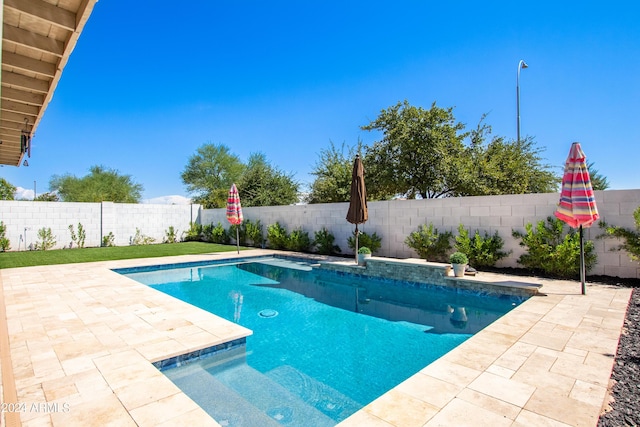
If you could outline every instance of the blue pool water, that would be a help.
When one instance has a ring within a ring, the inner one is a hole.
[[[243,345],[211,357],[166,370],[165,374],[221,424],[231,426],[275,425],[302,426],[333,426],[432,362],[510,310],[523,299],[481,296],[465,291],[360,277],[314,268],[305,262],[278,258],[262,258],[229,265],[203,265],[159,270],[126,272],[126,276],[253,330]]]

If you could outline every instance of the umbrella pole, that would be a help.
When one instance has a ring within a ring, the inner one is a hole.
[[[236,225],[236,236],[237,250],[238,255],[239,253],[239,225]]]
[[[580,275],[582,295],[586,295],[585,278],[585,263],[584,256],[583,233],[583,228],[581,224],[579,228],[580,244]]]
[[[358,245],[359,247],[358,240],[359,233],[358,228],[358,224],[356,224],[355,233],[355,261],[357,265],[358,263]]]

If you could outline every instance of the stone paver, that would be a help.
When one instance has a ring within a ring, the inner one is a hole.
[[[6,319],[0,318],[0,340],[3,329],[11,351],[1,359],[3,400],[15,389],[17,403],[25,403],[26,410],[18,415],[23,426],[120,426],[219,425],[150,363],[248,335],[250,331],[110,271],[111,268],[237,257],[237,254],[218,254],[9,269],[0,270],[0,282]],[[400,427],[411,426],[595,426],[607,392],[615,352],[631,290],[593,284],[587,285],[587,295],[580,295],[580,284],[572,281],[542,280],[542,296],[535,296],[341,423],[341,427],[366,426]],[[479,273],[476,279],[506,282],[504,276]],[[243,252],[240,257],[268,253],[257,250]],[[9,363],[14,380],[4,376]]]

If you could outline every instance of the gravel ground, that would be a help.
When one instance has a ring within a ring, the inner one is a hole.
[[[613,385],[610,396],[612,401],[599,420],[598,427],[640,426],[640,287],[635,287],[628,307],[623,330],[615,358],[615,362],[611,378]]]

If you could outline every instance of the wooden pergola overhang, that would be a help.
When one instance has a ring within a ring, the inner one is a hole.
[[[53,95],[64,68],[90,15],[97,0],[0,0],[0,12],[2,16],[2,40],[0,86],[0,165],[20,166],[23,162],[24,157],[30,155],[30,139],[34,134]]]

